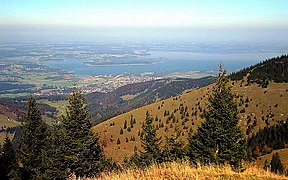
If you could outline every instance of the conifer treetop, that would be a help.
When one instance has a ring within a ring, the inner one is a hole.
[[[89,177],[93,176],[97,173],[104,168],[103,165],[104,159],[102,146],[99,143],[99,139],[97,134],[93,134],[91,127],[90,116],[88,108],[85,99],[82,95],[80,91],[73,90],[68,99],[68,104],[67,109],[65,114],[61,116],[62,123],[61,123],[63,135],[63,146],[65,146],[64,158],[63,162],[68,170],[69,168],[71,173],[76,173],[74,174],[78,177],[90,176]]]
[[[191,159],[192,163],[211,164],[209,163],[219,164],[223,164],[228,163],[234,167],[237,168],[241,167],[241,163],[245,156],[245,140],[242,132],[239,126],[239,118],[236,104],[233,99],[235,95],[231,92],[231,88],[227,86],[229,81],[226,75],[226,70],[222,71],[222,67],[220,64],[219,76],[217,81],[208,100],[208,109],[203,115],[205,120],[198,128],[197,132],[193,135],[189,137],[188,155]]]
[[[22,165],[23,164],[24,168],[32,179],[37,179],[37,176],[43,172],[42,152],[45,146],[47,138],[47,126],[42,117],[39,109],[36,104],[36,100],[31,96],[28,102],[28,110],[22,127],[20,140],[19,147],[19,154]]]

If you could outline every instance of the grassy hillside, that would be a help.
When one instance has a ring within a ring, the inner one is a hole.
[[[110,119],[92,128],[94,131],[99,133],[101,140],[105,147],[105,154],[117,162],[122,162],[125,157],[130,157],[135,150],[141,150],[141,144],[139,136],[141,135],[141,127],[147,111],[155,118],[154,124],[158,131],[159,136],[162,136],[163,143],[165,140],[165,136],[168,136],[175,132],[176,127],[182,130],[182,141],[187,142],[188,134],[196,131],[198,126],[203,120],[200,115],[205,111],[207,103],[207,99],[209,92],[213,89],[213,84],[196,90],[186,91],[186,93],[157,102],[131,111]],[[233,92],[237,94],[236,99],[241,120],[240,123],[243,132],[248,135],[256,131],[260,128],[277,123],[279,121],[288,120],[288,83],[270,83],[268,88],[262,88],[255,84],[248,84],[247,82],[239,81],[233,81],[231,84]],[[125,120],[128,128],[124,129]],[[119,134],[121,129],[123,130],[123,135]],[[121,143],[117,144],[118,137]],[[133,125],[131,127],[131,121]]]
[[[129,169],[122,172],[110,172],[101,174],[97,179],[103,179],[123,180],[121,179],[130,180],[143,179],[147,180],[152,179],[197,179],[221,180],[225,179],[236,180],[252,180],[259,179],[264,180],[273,179],[278,180],[283,179],[287,179],[287,177],[274,174],[270,172],[265,171],[254,166],[248,166],[244,172],[238,172],[232,171],[231,167],[227,166],[220,167],[214,166],[205,166],[196,168],[192,167],[187,163],[179,163],[174,162],[170,163],[166,163],[158,165],[154,165],[146,169]]]
[[[4,115],[0,114],[0,123],[1,127],[5,126],[8,127],[12,127],[17,126],[21,123],[19,122],[18,122],[14,120],[13,120],[8,117]]]
[[[8,127],[15,127],[19,125],[20,125],[20,123],[11,119],[8,117],[4,115],[0,114],[0,128],[1,128],[0,130],[5,129]],[[2,131],[4,132],[0,132],[0,144],[2,144],[2,141],[3,143],[6,136],[6,132]],[[12,138],[14,134],[14,133],[12,134],[8,134],[8,137]]]

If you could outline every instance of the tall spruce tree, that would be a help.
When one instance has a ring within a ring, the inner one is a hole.
[[[43,152],[45,148],[47,132],[47,127],[41,116],[41,114],[37,106],[36,107],[36,102],[34,98],[30,96],[28,104],[28,109],[21,132],[20,142],[19,143],[19,150],[20,160],[23,165],[24,174],[23,172],[23,178],[35,179],[39,179],[42,175],[44,170],[42,158]]]
[[[188,154],[191,160],[191,162],[195,164],[200,163],[205,165],[208,164],[223,164],[228,163],[234,167],[235,169],[239,169],[245,156],[245,140],[243,134],[238,125],[239,120],[236,103],[233,100],[234,95],[232,93],[230,87],[227,86],[228,80],[226,76],[226,71],[223,72],[221,65],[220,67],[219,76],[216,84],[209,98],[209,103],[208,110],[203,115],[206,120],[200,126],[195,134],[189,137]]]
[[[175,129],[175,132],[169,137],[166,136],[166,143],[164,146],[162,154],[163,158],[163,161],[180,161],[185,157],[184,144],[181,140],[180,138],[181,134],[181,132],[177,126]]]
[[[44,179],[66,179],[67,175],[66,174],[66,167],[64,163],[65,156],[64,156],[66,148],[65,148],[63,140],[64,134],[62,128],[61,130],[61,125],[55,124],[53,126],[49,127],[49,133],[47,137],[47,141],[46,145],[45,150],[43,153],[43,165],[45,169],[45,170],[42,177]]]
[[[285,174],[285,169],[282,163],[278,152],[274,154],[273,154],[270,164],[271,170],[272,172],[280,174]]]
[[[157,162],[161,162],[161,151],[160,147],[161,141],[161,137],[158,138],[157,135],[156,129],[153,125],[153,117],[146,113],[146,117],[145,122],[142,127],[143,134],[144,135],[140,137],[141,141],[141,145],[143,149],[144,150],[140,152],[141,166],[148,166],[152,164]]]
[[[93,176],[102,169],[103,163],[102,148],[99,143],[98,136],[92,133],[91,128],[90,117],[86,102],[85,100],[79,91],[74,90],[68,98],[68,106],[65,115],[62,116],[63,140],[63,145],[65,146],[64,157],[64,163],[68,171],[75,173],[76,177]]]
[[[0,158],[1,158],[1,179],[5,180],[6,179],[20,179],[20,177],[18,165],[16,158],[16,154],[11,142],[9,138],[6,136],[3,146],[2,153]]]

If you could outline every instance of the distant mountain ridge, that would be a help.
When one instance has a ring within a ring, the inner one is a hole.
[[[143,82],[139,83],[131,84],[118,88],[112,92],[104,93],[92,93],[87,95],[88,103],[93,118],[93,122],[98,123],[115,116],[120,114],[145,105],[150,104],[155,102],[172,96],[176,96],[186,90],[191,89],[202,87],[207,85],[211,83],[216,77],[205,77],[198,79],[179,78],[173,79],[165,79]]]
[[[16,121],[22,122],[23,121],[26,114],[25,114],[28,108],[27,103],[25,100],[27,100],[26,96],[25,98],[14,98],[16,99],[8,98],[0,98],[0,114],[4,115]],[[37,103],[42,114],[46,116],[51,118],[55,118],[55,116],[57,113],[57,109],[46,104],[41,103]]]

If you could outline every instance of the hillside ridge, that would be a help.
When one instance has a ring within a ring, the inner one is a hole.
[[[154,124],[157,130],[158,135],[161,136],[165,144],[165,136],[169,136],[174,133],[176,128],[181,129],[181,138],[183,142],[187,143],[187,138],[190,133],[194,133],[203,120],[201,115],[206,111],[207,99],[214,85],[213,83],[204,87],[189,91],[183,93],[164,100],[141,107],[112,118],[93,127],[94,131],[99,133],[101,140],[105,147],[104,150],[107,156],[112,158],[115,162],[122,162],[126,157],[130,157],[133,153],[141,150],[140,141],[141,131],[141,127],[147,112],[154,117]],[[288,83],[277,83],[272,81],[264,88],[256,83],[252,83],[247,79],[241,80],[232,80],[230,83],[232,90],[236,95],[235,100],[238,106],[238,110],[240,117],[240,126],[247,138],[256,133],[259,129],[276,124],[281,121],[288,121]],[[124,123],[128,125],[124,129]],[[261,65],[265,66],[266,62]],[[123,134],[119,133],[123,130]]]
[[[211,83],[216,77],[207,77],[196,79],[181,78],[171,79],[163,79],[127,85],[119,88],[111,92],[105,93],[92,93],[87,95],[88,102],[93,118],[93,122],[99,123],[117,115],[121,114],[129,111],[158,101],[164,99],[174,96],[181,93],[185,90],[189,89],[193,89],[205,86]]]
[[[247,82],[250,83],[256,83],[262,86],[262,87],[266,87],[269,83],[269,81],[272,81],[278,83],[287,83],[288,81],[288,56],[287,54],[276,57],[268,59],[255,65],[245,68],[237,72],[233,73],[232,72],[229,76],[231,80],[243,80],[244,77],[247,76]]]

